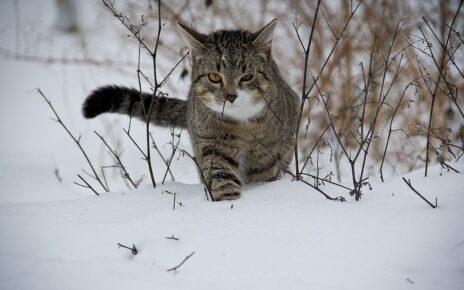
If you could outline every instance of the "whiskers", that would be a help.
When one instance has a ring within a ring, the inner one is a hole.
[[[216,112],[212,110],[202,102],[200,102],[200,107],[197,111],[196,109],[197,119],[196,117],[197,122],[196,126],[203,124],[201,129],[202,131],[205,130],[209,123],[211,119],[216,113]]]

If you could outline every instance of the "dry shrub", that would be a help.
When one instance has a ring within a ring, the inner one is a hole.
[[[302,118],[299,140],[302,162],[330,122],[321,101],[321,92],[328,101],[329,109],[337,131],[343,144],[351,151],[359,146],[361,127],[367,131],[375,115],[381,99],[388,94],[380,110],[374,131],[367,167],[370,173],[379,171],[379,165],[385,150],[386,137],[389,133],[389,124],[397,106],[398,108],[392,127],[390,144],[385,158],[385,168],[391,173],[402,173],[424,166],[427,135],[430,139],[429,153],[432,160],[443,162],[459,157],[463,147],[463,116],[458,107],[463,107],[464,78],[455,67],[464,68],[462,49],[463,9],[457,16],[451,34],[450,26],[460,1],[410,1],[386,0],[382,1],[366,0],[362,4],[344,34],[317,83],[320,90],[312,90]],[[308,38],[317,3],[305,0],[275,1],[163,1],[162,8],[164,36],[161,43],[160,54],[165,60],[160,65],[174,63],[186,50],[176,26],[177,21],[184,22],[203,32],[209,32],[222,28],[238,28],[255,30],[273,18],[278,18],[281,23],[277,29],[274,44],[274,55],[284,76],[295,91],[301,94],[304,56],[292,24],[296,25],[304,38]],[[332,46],[357,2],[343,0],[337,2],[323,1],[317,21],[309,62],[309,86],[320,70]],[[118,2],[119,10],[124,11],[134,24],[141,23],[140,14],[147,23],[143,35],[147,41],[154,41],[153,26],[158,13],[153,1],[131,1]],[[331,150],[324,166],[328,171],[336,170],[338,177],[343,176],[343,153],[329,129],[316,150]],[[430,108],[435,85],[437,85],[432,127],[428,130]],[[167,87],[173,94],[185,98],[186,91],[177,87],[172,81]],[[181,73],[183,77],[187,76],[189,65],[187,60]],[[446,52],[438,42],[445,43],[449,33],[450,39]],[[366,80],[371,82],[364,106]],[[445,80],[440,76],[439,68],[442,64]],[[372,56],[372,74],[367,70]],[[312,171],[320,169],[310,165],[307,170]],[[424,31],[426,39],[420,32],[419,27]],[[396,32],[395,43],[391,46]],[[429,28],[422,17],[430,24]],[[454,65],[449,56],[453,56]],[[435,64],[430,51],[436,60]]]

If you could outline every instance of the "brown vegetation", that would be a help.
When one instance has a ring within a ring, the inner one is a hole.
[[[439,162],[444,169],[455,171],[450,161],[460,158],[464,151],[464,116],[463,112],[464,66],[463,44],[464,12],[463,1],[402,1],[388,0],[342,1],[335,3],[324,1],[311,2],[302,0],[238,2],[234,1],[153,1],[145,2],[129,0],[114,3],[104,1],[116,17],[124,24],[126,31],[122,35],[137,39],[129,44],[146,49],[153,59],[153,76],[142,74],[139,58],[138,75],[146,80],[153,78],[155,95],[163,83],[156,80],[157,70],[170,75],[172,71],[162,65],[176,62],[184,56],[187,50],[176,27],[178,21],[191,24],[200,31],[208,32],[223,28],[256,29],[274,17],[280,20],[273,45],[274,56],[283,74],[294,90],[302,96],[303,103],[296,155],[295,171],[291,175],[296,179],[313,178],[316,189],[325,182],[334,183],[333,176],[339,181],[344,177],[352,179],[352,186],[346,188],[358,199],[364,186],[369,185],[367,176],[378,175],[384,181],[384,175],[401,174],[425,166],[425,176],[430,163]],[[184,60],[178,73],[184,79],[189,71],[189,62]],[[167,83],[165,89],[175,95],[181,95],[174,83]],[[150,142],[147,122],[146,148],[149,155]],[[167,61],[156,64],[156,52]],[[165,36],[160,39],[158,32],[162,29]],[[115,11],[125,11],[120,15]]]

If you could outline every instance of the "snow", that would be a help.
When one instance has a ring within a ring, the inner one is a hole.
[[[373,183],[374,190],[366,194],[361,202],[350,200],[346,203],[329,201],[303,184],[288,180],[248,186],[238,202],[206,202],[201,186],[172,183],[153,189],[149,186],[130,192],[114,192],[69,200],[18,202],[1,202],[0,207],[0,226],[3,237],[0,242],[0,279],[3,289],[246,289],[462,289],[463,281],[464,244],[462,175],[453,173],[439,174],[440,169],[434,166],[432,176],[425,178],[418,172],[407,175],[420,192],[430,199],[437,196],[439,208],[432,209],[407,188],[399,177],[384,183]],[[175,273],[165,271],[177,264],[192,251],[196,253]],[[116,247],[117,242],[129,246],[135,244],[139,252],[135,257],[128,250]],[[182,203],[173,209],[173,196],[165,191],[176,192],[176,201]],[[41,178],[52,188],[55,181],[45,175]],[[455,164],[459,171],[464,169],[464,163]],[[179,241],[164,238],[172,235]]]
[[[81,134],[83,145],[96,165],[107,165],[110,161],[103,146],[93,133],[96,128],[114,146],[124,148],[122,158],[129,171],[136,177],[146,174],[146,166],[137,151],[124,135],[122,128],[127,128],[127,117],[109,115],[90,121],[82,119],[79,106],[88,92],[99,85],[111,83],[137,86],[133,72],[128,75],[98,67],[45,65],[0,58],[0,192],[0,289],[323,289],[435,289],[464,290],[464,174],[444,171],[438,166],[431,167],[429,176],[425,178],[422,170],[407,174],[415,188],[430,200],[438,199],[438,209],[432,209],[406,186],[399,175],[382,183],[375,177],[370,179],[372,191],[367,190],[360,201],[355,201],[344,191],[328,186],[323,187],[332,196],[342,195],[347,199],[346,203],[327,200],[316,191],[287,177],[272,183],[248,185],[237,202],[207,202],[193,163],[187,158],[174,158],[172,168],[177,181],[160,185],[165,169],[160,158],[155,156],[155,177],[159,184],[154,190],[146,176],[138,190],[125,190],[116,171],[107,175],[112,191],[96,196],[89,191],[72,184],[80,170],[87,167],[79,151],[59,125],[49,119],[51,112],[35,90],[39,86],[51,100],[65,122],[76,135]],[[31,1],[28,5],[19,0],[23,27],[36,30],[34,40],[45,34],[46,41],[37,46],[37,52],[78,53],[81,49],[78,38],[60,34],[52,30],[53,18],[44,17],[52,11],[54,1]],[[0,5],[0,31],[1,47],[14,44],[14,1],[3,1]],[[170,130],[153,127],[153,133],[164,156],[170,156]],[[86,2],[86,11],[94,11],[82,17],[106,24],[100,10]],[[96,26],[93,36],[102,38],[99,43],[112,43],[115,35],[98,34],[105,26]],[[132,129],[136,138],[143,141],[143,126],[134,121]],[[183,133],[179,147],[192,152],[187,135]],[[117,243],[129,246],[135,245],[140,253],[134,256],[128,249],[118,248]],[[166,270],[177,265],[191,252],[196,252],[175,272]],[[464,172],[464,161],[450,164],[460,172]],[[189,84],[172,77],[176,84],[185,88]],[[176,193],[177,206],[173,209],[173,195],[166,191]],[[102,48],[108,53],[116,46],[109,45]],[[180,240],[165,239],[173,235]]]

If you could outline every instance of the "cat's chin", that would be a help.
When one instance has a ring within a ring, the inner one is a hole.
[[[216,112],[221,113],[230,118],[238,121],[245,122],[250,119],[259,115],[260,115],[265,107],[265,103],[261,101],[257,102],[257,103],[253,101],[251,96],[246,92],[241,90],[237,90],[237,99],[232,103],[228,102],[228,101],[224,104],[218,104],[214,102],[205,103],[210,109]]]

